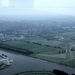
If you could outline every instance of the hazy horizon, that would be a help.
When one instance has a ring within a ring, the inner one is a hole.
[[[64,15],[75,16],[75,0],[0,0],[0,15],[47,15],[45,14],[49,15],[53,15],[51,14],[55,15],[59,14]]]

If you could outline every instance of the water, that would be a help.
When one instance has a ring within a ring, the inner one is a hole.
[[[0,70],[0,75],[13,75],[13,74],[22,72],[27,71],[36,71],[40,70],[38,71],[43,70],[47,70],[52,71],[53,69],[57,69],[62,70],[70,74],[75,73],[75,69],[69,67],[63,66],[53,63],[49,63],[49,62],[38,59],[33,58],[21,55],[16,53],[8,52],[5,51],[0,49],[0,55],[3,54],[5,54],[9,57],[14,60],[13,65],[10,67],[3,70]]]

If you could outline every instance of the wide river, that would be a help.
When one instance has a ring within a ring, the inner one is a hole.
[[[21,55],[16,53],[9,52],[3,51],[5,50],[0,49],[0,55],[3,54],[7,55],[9,57],[14,60],[13,65],[8,68],[4,69],[5,70],[0,70],[0,75],[12,75],[16,73],[18,73],[26,71],[30,71],[33,70],[31,71],[36,71],[40,70],[38,71],[43,70],[47,70],[52,71],[53,69],[57,69],[62,70],[70,74],[75,73],[75,69],[69,67],[63,66],[53,63],[50,62],[49,64],[49,62],[38,59],[33,58]]]

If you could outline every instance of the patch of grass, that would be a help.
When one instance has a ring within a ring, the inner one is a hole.
[[[28,41],[33,42],[42,43],[44,45],[49,45],[54,46],[58,46],[62,43],[59,41],[52,40],[48,40],[44,38],[43,38],[36,36],[38,37],[30,37],[22,39],[22,41]]]
[[[38,58],[49,61],[49,62],[62,63],[67,59],[63,58],[60,58],[48,56],[48,55],[36,54],[37,55],[33,55],[33,57]]]
[[[60,49],[51,47],[47,47],[43,45],[39,45],[31,43],[24,42],[20,41],[6,41],[8,42],[4,42],[2,43],[7,44],[14,47],[20,48],[27,49],[34,52],[36,54],[30,55],[33,57],[45,60],[48,60],[46,61],[57,63],[67,65],[71,67],[74,67],[75,69],[75,59],[71,60],[66,60],[66,54],[62,54],[62,53],[59,54],[58,52],[63,50],[64,49]],[[75,56],[75,51],[73,51],[73,55]]]
[[[75,68],[75,59],[71,59],[73,60],[69,60],[64,63],[68,65],[66,66],[69,66]]]
[[[66,54],[57,54],[53,55],[43,54],[37,54],[39,55],[51,57],[58,58],[64,58],[65,59],[66,58]]]
[[[33,55],[33,57],[37,58],[51,62],[57,63],[63,65],[64,65],[75,68],[75,59],[67,60],[65,59],[67,58],[62,58],[53,56],[49,55],[51,56],[42,54],[35,54],[37,55]]]
[[[64,54],[62,53],[63,49],[58,49],[54,50],[56,49],[52,50],[53,51],[49,50],[51,51],[42,52],[42,54],[53,55],[58,54]],[[59,53],[59,52],[60,52],[61,53]]]
[[[29,43],[17,41],[7,41],[9,42],[4,42],[4,44],[7,44],[14,47],[20,48],[27,49],[34,52],[34,53],[38,53],[49,52],[53,52],[57,51],[58,53],[58,49],[57,48],[42,46],[44,45],[40,45]]]
[[[68,43],[73,41],[69,38],[64,38],[66,39],[61,40],[61,42]]]

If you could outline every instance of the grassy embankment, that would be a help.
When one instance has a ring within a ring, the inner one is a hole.
[[[51,47],[47,47],[43,45],[40,45],[29,43],[18,41],[7,41],[9,42],[4,42],[2,43],[7,44],[14,47],[25,49],[27,49],[34,52],[35,54],[40,53],[44,53],[48,52],[50,54],[57,54],[58,52],[59,50],[60,52],[60,49]]]
[[[33,38],[30,38],[30,39],[29,38],[27,39],[25,38],[24,40],[20,40],[20,41],[8,41],[8,42],[4,42],[4,44],[7,44],[14,47],[13,47],[22,48],[24,49],[24,48],[34,52],[34,53],[33,55],[31,55],[33,57],[49,61],[51,62],[55,62],[56,63],[67,65],[67,66],[74,67],[75,68],[75,59],[72,59],[72,60],[66,60],[66,53],[59,53],[59,51],[61,52],[61,51],[63,51],[63,49],[54,48],[54,47],[47,47],[47,46],[43,46],[47,44],[48,45],[48,44],[51,44],[52,41],[51,42],[46,40],[46,39],[44,39],[44,38],[42,39],[43,38],[33,39]],[[43,45],[37,45],[37,44],[34,44],[32,42],[35,42],[36,41],[37,42],[37,40],[38,40],[38,43],[42,43]],[[27,43],[26,41],[30,41],[30,43]],[[49,43],[47,44],[47,42]],[[75,55],[75,54],[73,53]],[[32,39],[33,39],[33,40]],[[68,40],[69,40],[69,39]],[[31,40],[31,41],[30,40]],[[64,40],[65,41],[65,40]]]

